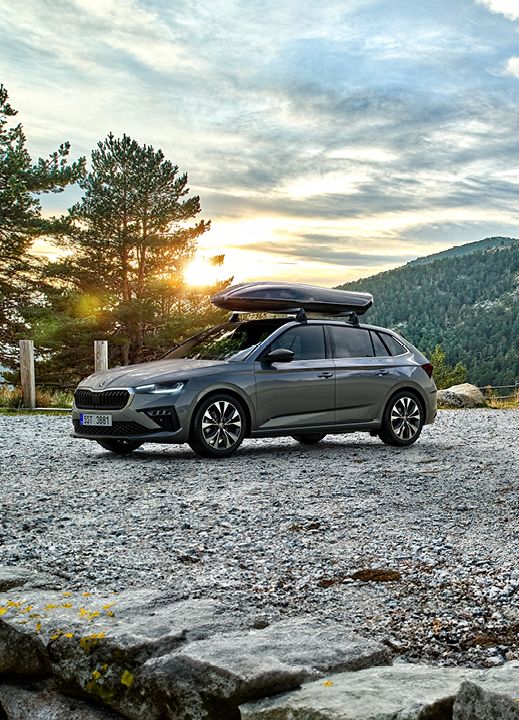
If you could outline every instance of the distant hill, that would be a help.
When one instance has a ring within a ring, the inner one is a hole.
[[[392,328],[400,332],[427,354],[440,342],[450,363],[460,360],[468,367],[469,381],[481,386],[487,384],[508,384],[519,381],[519,239],[496,237],[455,247],[443,252],[413,261],[399,268],[339,286],[340,288],[371,292],[374,296],[374,305],[366,317],[367,322]]]

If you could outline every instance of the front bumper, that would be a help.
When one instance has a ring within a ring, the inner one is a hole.
[[[135,440],[143,442],[170,443],[181,443],[187,441],[187,433],[184,429],[185,412],[173,403],[171,397],[164,397],[146,394],[136,394],[125,388],[119,388],[120,392],[127,391],[118,401],[113,402],[113,391],[90,391],[90,395],[77,393],[72,410],[73,431],[71,437],[93,440],[106,439],[116,439]],[[112,426],[85,426],[80,423],[81,414],[96,414],[111,415]],[[118,402],[125,406],[117,408],[112,406]],[[77,402],[80,402],[87,407],[78,407]]]

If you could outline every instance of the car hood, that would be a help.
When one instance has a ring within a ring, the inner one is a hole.
[[[113,368],[108,370],[92,374],[80,383],[80,386],[95,389],[101,389],[117,387],[132,387],[142,385],[147,383],[186,379],[195,375],[205,374],[227,365],[228,361],[195,360],[185,359],[170,359]]]

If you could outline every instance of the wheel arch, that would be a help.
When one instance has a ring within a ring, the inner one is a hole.
[[[390,394],[385,403],[382,415],[382,418],[384,418],[387,408],[389,404],[395,396],[402,392],[408,392],[412,394],[419,401],[423,416],[424,425],[427,418],[427,406],[426,401],[421,392],[417,387],[410,385],[406,384],[397,388]]]
[[[202,394],[198,398],[192,410],[189,422],[189,432],[190,434],[195,416],[198,409],[203,402],[212,396],[220,394],[225,394],[229,395],[239,402],[243,408],[245,413],[246,424],[245,437],[250,437],[250,435],[252,424],[252,410],[250,406],[250,402],[247,397],[234,387],[223,386],[213,387],[208,389]]]

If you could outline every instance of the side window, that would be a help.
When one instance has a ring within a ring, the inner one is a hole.
[[[388,357],[389,353],[379,336],[378,333],[371,331],[370,333],[372,339],[376,357]]]
[[[373,357],[374,354],[369,331],[361,328],[333,326],[330,324],[329,329],[331,333],[334,347],[334,356],[337,358],[344,358]]]
[[[294,351],[294,360],[302,360],[323,359],[326,357],[325,348],[324,331],[322,325],[301,325],[301,326],[289,329],[271,343],[270,350],[282,348],[288,349]]]
[[[385,333],[381,333],[381,336],[384,342],[392,356],[395,356],[403,354],[407,352],[407,350],[397,339],[390,335]]]

